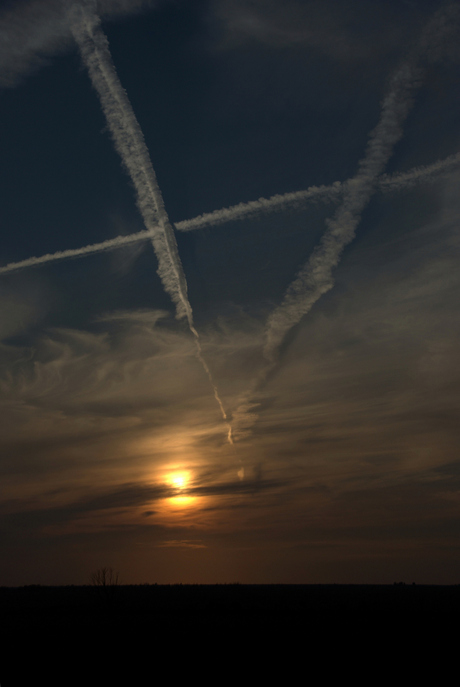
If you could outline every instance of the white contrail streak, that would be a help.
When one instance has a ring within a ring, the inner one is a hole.
[[[240,398],[239,406],[233,414],[234,429],[238,433],[241,425],[244,435],[257,418],[254,412],[255,403],[250,399],[265,382],[278,361],[280,347],[289,331],[307,314],[318,299],[333,287],[332,271],[337,265],[345,248],[353,239],[363,211],[376,189],[379,178],[392,154],[395,145],[402,136],[403,125],[412,104],[414,91],[420,83],[420,71],[416,66],[416,58],[433,49],[446,32],[452,31],[452,19],[457,19],[458,5],[452,4],[435,15],[424,33],[419,44],[418,52],[401,67],[392,78],[389,91],[383,102],[379,123],[370,135],[365,156],[359,163],[357,175],[343,185],[343,200],[333,218],[326,221],[326,229],[319,244],[288,288],[282,302],[267,319],[266,342],[263,351],[266,363],[246,392]],[[392,190],[406,188],[420,181],[427,169],[416,169],[404,178],[395,178]],[[385,179],[384,187],[389,185]]]
[[[437,59],[437,52],[443,40],[455,30],[459,12],[458,3],[451,3],[435,13],[422,35],[416,50],[394,75],[391,80],[389,90],[383,102],[379,123],[370,135],[365,156],[359,163],[357,175],[343,184],[342,202],[332,219],[326,221],[326,229],[319,244],[286,291],[282,304],[273,311],[268,320],[264,353],[269,369],[276,363],[279,349],[286,335],[301,319],[321,296],[333,287],[332,271],[337,265],[345,248],[353,239],[363,211],[377,188],[378,180],[391,156],[395,145],[402,137],[403,125],[412,104],[414,91],[420,85],[421,71],[416,65],[418,61]],[[401,190],[420,182],[421,178],[437,174],[439,170],[457,164],[458,155],[430,167],[412,170],[408,175],[400,175],[391,180],[383,179],[381,183],[382,190]]]
[[[283,301],[269,316],[266,329],[266,338],[263,354],[266,362],[245,393],[240,397],[238,406],[232,417],[236,437],[243,438],[248,432],[249,427],[256,421],[255,404],[250,402],[259,388],[265,384],[269,375],[277,365],[280,347],[289,331],[307,314],[318,299],[333,287],[332,270],[337,266],[344,249],[353,239],[363,211],[375,190],[377,180],[388,161],[395,145],[402,135],[402,126],[410,107],[413,92],[418,80],[418,74],[413,65],[408,63],[398,70],[391,82],[390,90],[384,100],[379,123],[370,135],[365,156],[359,163],[357,175],[344,184],[342,202],[332,219],[326,220],[326,229],[319,244],[286,291]]]
[[[233,221],[242,220],[266,213],[284,209],[288,207],[301,207],[309,201],[336,202],[340,199],[341,195],[342,184],[337,181],[328,186],[314,186],[302,191],[286,193],[281,195],[277,194],[269,198],[264,198],[239,204],[200,215],[192,219],[177,223],[175,227],[181,231],[188,231],[204,228],[208,226],[214,226]]]
[[[118,78],[111,56],[107,39],[100,26],[100,21],[94,9],[96,3],[84,2],[73,3],[69,12],[70,28],[79,48],[93,85],[97,93],[117,150],[131,178],[137,194],[137,204],[144,220],[145,225],[150,233],[154,250],[158,260],[158,273],[165,289],[176,306],[176,314],[178,318],[185,317],[195,341],[197,357],[201,363],[210,381],[223,418],[228,426],[228,439],[232,441],[231,428],[227,421],[227,417],[209,368],[202,355],[201,342],[193,321],[193,312],[188,298],[186,279],[179,256],[174,232],[165,209],[163,199],[142,133],[127,96]]]
[[[31,257],[22,261],[8,264],[0,268],[0,274],[14,271],[30,267],[40,266],[45,263],[73,258],[77,258],[110,250],[141,241],[151,240],[152,235],[152,231],[145,230],[137,233],[125,236],[121,236],[98,243],[75,249],[69,249],[37,257]]]
[[[288,332],[295,326],[321,296],[333,287],[332,270],[337,266],[344,249],[353,239],[363,211],[374,192],[377,180],[391,156],[394,146],[402,136],[402,125],[409,111],[412,100],[412,95],[419,80],[419,74],[413,64],[407,63],[401,67],[393,77],[389,92],[384,100],[379,123],[370,136],[365,157],[360,161],[357,174],[344,185],[342,203],[331,220],[326,220],[326,229],[319,244],[288,288],[282,303],[273,311],[268,320],[264,355],[270,365],[276,362],[279,348]]]
[[[204,228],[233,221],[241,220],[278,210],[299,207],[310,201],[336,202],[341,199],[345,184],[337,181],[329,186],[311,187],[305,190],[256,200],[203,214],[191,219],[178,222],[174,225],[175,229],[185,232]],[[146,230],[78,248],[65,250],[37,257],[32,257],[0,267],[0,274],[11,272],[52,262],[66,259],[84,257],[88,255],[113,250],[134,243],[151,240],[154,230]],[[411,169],[407,172],[381,176],[377,182],[376,190],[386,193],[408,190],[424,183],[431,183],[460,166],[460,152],[432,164]]]
[[[152,241],[159,265],[158,271],[165,289],[175,304],[178,317],[184,317],[190,312],[185,279],[177,249],[174,233],[165,210],[163,200],[144,140],[143,135],[126,94],[120,83],[112,61],[107,40],[100,26],[99,18],[88,2],[72,3],[69,13],[70,28],[79,47],[83,61],[89,73],[93,85],[97,93],[117,150],[131,178],[136,191],[137,203],[147,229],[152,232]]]
[[[381,176],[378,183],[378,190],[383,193],[395,192],[408,190],[417,186],[423,183],[429,183],[434,181],[441,176],[448,174],[457,168],[460,164],[460,152],[447,157],[443,160],[440,160],[430,165],[422,166],[414,168],[405,173]]]

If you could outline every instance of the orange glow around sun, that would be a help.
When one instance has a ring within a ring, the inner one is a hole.
[[[167,499],[171,507],[183,508],[193,505],[196,500],[196,497],[188,495],[187,492],[191,485],[191,477],[189,472],[179,469],[171,472],[166,475],[166,482],[172,487],[173,492],[169,498]]]

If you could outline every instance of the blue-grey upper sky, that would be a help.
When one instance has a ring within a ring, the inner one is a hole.
[[[459,582],[459,493],[458,414],[460,400],[458,350],[460,176],[459,3],[430,1],[300,0],[95,1],[14,0],[0,13],[1,183],[2,257],[0,267],[0,470],[2,475],[0,584],[86,583],[93,569],[111,564],[126,582]],[[71,250],[71,260],[57,253]]]

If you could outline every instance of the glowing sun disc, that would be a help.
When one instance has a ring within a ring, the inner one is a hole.
[[[172,482],[175,487],[181,489],[185,487],[186,481],[185,477],[182,475],[178,475],[173,478]]]
[[[184,472],[179,472],[171,474],[168,478],[170,484],[174,489],[181,490],[185,489],[188,486],[189,480],[190,482],[188,473]]]

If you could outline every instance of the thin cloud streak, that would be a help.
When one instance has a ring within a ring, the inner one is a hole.
[[[57,54],[66,52],[71,46],[73,42],[66,17],[65,0],[16,0],[15,4],[0,11],[0,88],[14,88],[30,75],[49,63],[51,57]],[[155,6],[155,0],[97,0],[98,14],[105,19],[113,19],[128,14],[134,14]]]
[[[314,186],[302,191],[288,193],[239,204],[200,215],[174,224],[175,229],[182,232],[187,232],[224,224],[230,222],[261,216],[266,213],[281,211],[291,208],[302,207],[307,202],[338,202],[343,194],[344,184],[337,181],[328,186]],[[37,257],[32,257],[0,267],[0,274],[3,274],[56,261],[81,257],[117,249],[130,244],[152,240],[153,229],[149,229],[74,249],[69,249]],[[406,172],[389,175],[382,175],[377,182],[376,190],[385,194],[408,190],[424,183],[433,183],[441,177],[454,171],[460,164],[460,152],[429,165],[416,167]]]
[[[117,151],[127,169],[136,190],[138,206],[147,229],[151,231],[151,239],[158,262],[158,272],[164,288],[171,298],[176,307],[176,317],[186,318],[196,346],[196,355],[207,375],[222,416],[228,427],[228,438],[231,443],[231,428],[228,424],[226,413],[211,374],[209,367],[203,357],[199,334],[194,325],[192,309],[187,294],[187,283],[179,255],[175,235],[167,214],[162,196],[143,136],[126,93],[121,85],[112,61],[107,39],[100,26],[100,20],[95,11],[95,2],[74,3],[69,11],[69,20],[72,33],[79,47],[82,58],[101,103]]]

